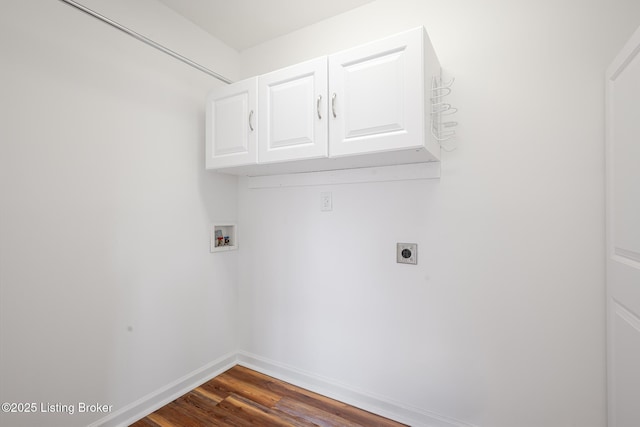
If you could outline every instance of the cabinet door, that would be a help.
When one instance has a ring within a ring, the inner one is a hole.
[[[323,57],[267,74],[259,77],[259,118],[258,157],[259,163],[265,163],[326,157],[328,153],[327,94],[327,58]]]
[[[422,147],[424,142],[424,103],[423,30],[420,28],[329,56],[330,134],[330,157]]]
[[[213,169],[254,164],[257,162],[256,139],[257,127],[257,78],[252,78],[213,90],[207,97],[206,107],[206,169]]]

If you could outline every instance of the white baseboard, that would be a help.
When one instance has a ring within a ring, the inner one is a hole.
[[[429,411],[413,407],[343,384],[335,380],[327,378],[243,351],[239,351],[237,359],[238,364],[278,379],[365,410],[408,425],[416,427],[477,427],[477,426]]]
[[[116,411],[89,425],[88,427],[121,427],[128,426],[172,401],[216,376],[229,369],[237,364],[237,353],[231,353],[217,359],[198,369]]]
[[[238,364],[278,379],[382,416],[415,427],[478,427],[471,424],[432,412],[397,402],[385,397],[373,394],[322,376],[243,351],[225,355],[161,388],[89,425],[88,427],[123,427],[128,426],[223,372]]]

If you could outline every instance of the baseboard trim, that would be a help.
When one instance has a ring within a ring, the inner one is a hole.
[[[244,351],[225,355],[112,413],[89,425],[88,427],[125,427],[144,417],[225,371],[238,364],[278,379],[382,416],[415,427],[478,427],[468,423],[430,411],[410,406],[342,383],[334,379],[328,378]]]
[[[432,412],[406,405],[382,396],[375,395],[342,383],[333,379],[327,378],[244,351],[238,351],[237,363],[243,366],[292,384],[388,418],[416,427],[478,427],[471,424]]]
[[[172,401],[209,380],[236,365],[237,363],[237,353],[234,352],[223,356],[147,395],[89,425],[88,427],[121,427],[128,426],[138,420],[153,412]]]

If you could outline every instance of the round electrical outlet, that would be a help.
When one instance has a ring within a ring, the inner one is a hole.
[[[397,243],[396,256],[396,262],[404,264],[417,264],[418,248],[416,243]]]

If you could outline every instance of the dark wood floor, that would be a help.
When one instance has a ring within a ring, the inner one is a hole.
[[[339,426],[396,427],[404,425],[278,380],[238,365],[227,371],[133,424],[134,427],[184,427],[207,426]]]

